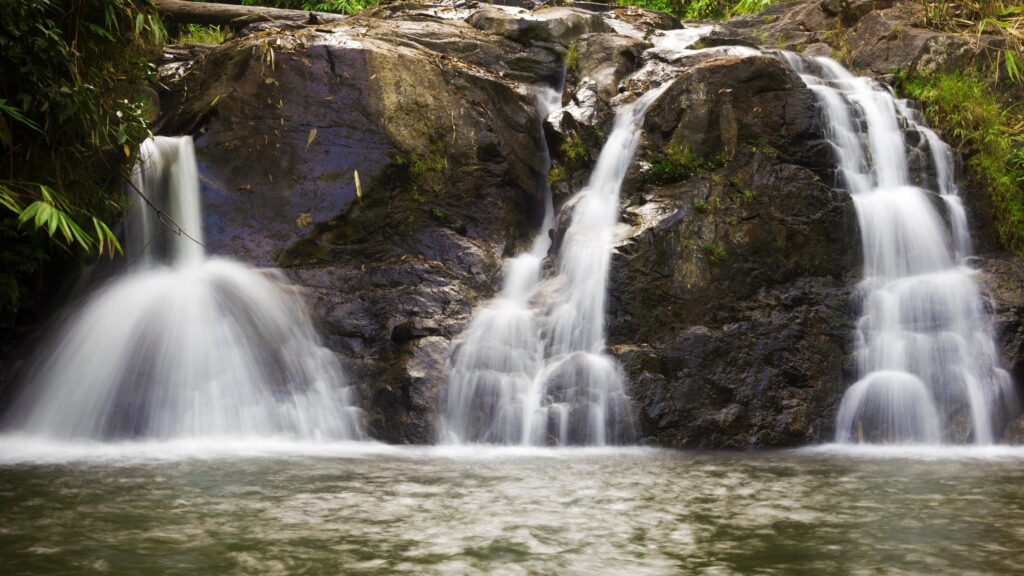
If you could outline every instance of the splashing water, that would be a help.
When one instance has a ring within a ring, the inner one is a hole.
[[[1002,407],[1014,401],[1010,376],[999,367],[990,322],[966,259],[972,251],[966,216],[957,188],[952,150],[931,130],[924,126],[918,113],[870,78],[856,77],[830,58],[807,59],[783,52],[782,57],[799,73],[821,104],[842,180],[852,195],[860,229],[864,259],[863,312],[857,327],[857,355],[860,378],[846,393],[838,410],[836,438],[838,442],[935,443],[970,440],[987,445],[996,439],[995,423]],[[912,171],[905,131],[923,135],[934,177],[925,169]],[[934,190],[913,185],[920,182],[934,182]],[[945,222],[938,206],[945,208],[950,225]]]
[[[8,424],[20,432],[69,439],[103,439],[138,437],[165,439],[216,436],[278,436],[302,439],[344,440],[362,437],[360,411],[352,407],[338,359],[321,346],[302,299],[277,271],[257,270],[227,259],[207,259],[203,248],[198,179],[192,139],[159,137],[144,142],[140,154],[146,161],[132,184],[170,217],[159,217],[139,198],[128,226],[128,251],[134,250],[134,267],[94,294],[65,326],[29,378]]]
[[[586,187],[564,209],[573,211],[557,260],[557,273],[541,282],[541,263],[550,246],[549,230],[554,220],[549,206],[543,227],[530,252],[511,259],[506,265],[503,289],[498,297],[477,313],[454,351],[442,425],[442,441],[535,445],[602,444],[629,441],[633,434],[631,416],[618,363],[604,352],[604,321],[607,278],[621,186],[640,139],[642,122],[648,106],[665,90],[663,85],[621,109]],[[542,98],[539,107],[545,117],[558,101]],[[550,190],[544,192],[550,205]],[[531,302],[540,301],[540,309]]]

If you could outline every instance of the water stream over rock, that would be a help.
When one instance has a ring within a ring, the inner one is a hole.
[[[1005,404],[1014,401],[1010,376],[999,367],[990,320],[973,277],[976,272],[964,262],[971,254],[970,232],[956,185],[953,153],[934,132],[923,125],[918,114],[874,80],[854,76],[835,61],[825,58],[807,59],[791,54],[782,55],[816,94],[823,109],[840,176],[854,200],[862,241],[865,268],[860,286],[864,305],[857,329],[857,356],[860,379],[848,389],[838,411],[836,438],[839,442],[939,443],[964,440],[986,445],[996,440],[995,425]],[[929,155],[921,167],[910,165],[907,132],[922,135]],[[939,206],[947,210],[945,220]]]
[[[504,285],[500,296],[477,314],[453,358],[443,430],[445,441],[537,445],[600,444],[625,442],[633,437],[633,425],[618,363],[604,352],[606,283],[615,227],[618,220],[619,193],[642,133],[641,125],[647,109],[668,85],[662,85],[621,108],[586,186],[562,209],[571,211],[571,219],[557,257],[555,274],[540,282],[540,264],[550,245],[548,231],[553,222],[549,215],[532,251],[511,260],[506,267]],[[553,104],[541,104],[546,113]],[[530,304],[535,293],[539,304]]]
[[[321,345],[301,297],[276,271],[254,269],[234,261],[206,257],[203,246],[197,170],[191,137],[175,138],[158,137],[142,144],[144,163],[133,185],[161,211],[156,213],[138,196],[129,225],[128,250],[134,260],[128,270],[90,297],[45,350],[6,424],[23,433],[84,440],[136,437],[164,439],[217,436],[280,436],[305,439],[354,439],[362,436],[360,411],[352,406],[339,361]]]

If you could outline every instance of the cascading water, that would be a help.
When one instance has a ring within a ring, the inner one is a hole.
[[[661,86],[621,109],[586,187],[566,207],[572,214],[557,259],[557,273],[541,282],[541,263],[550,246],[549,229],[554,221],[547,189],[548,215],[531,251],[507,262],[502,293],[485,308],[477,312],[453,354],[442,427],[442,441],[536,445],[601,444],[631,440],[632,421],[617,361],[604,353],[604,325],[606,284],[621,187],[641,136],[641,125],[647,109],[663,90]],[[558,104],[556,98],[540,104],[542,118]]]
[[[860,379],[846,391],[837,415],[837,442],[935,443],[969,439],[980,445],[995,441],[994,418],[1003,403],[1012,401],[1013,394],[1009,374],[999,368],[989,319],[972,276],[976,273],[964,263],[971,252],[970,235],[956,183],[952,151],[935,133],[923,125],[918,114],[872,79],[854,76],[835,61],[825,58],[807,59],[787,53],[781,55],[799,74],[820,100],[840,174],[853,199],[859,223],[864,259],[863,312],[857,326],[857,356]],[[912,175],[905,131],[919,133],[928,148],[934,179],[926,168]],[[934,197],[941,199],[950,224],[945,223]],[[934,189],[916,187],[914,177]]]
[[[8,424],[21,432],[67,439],[103,439],[138,437],[166,439],[217,436],[277,436],[301,439],[344,440],[362,437],[360,411],[352,406],[338,360],[321,345],[300,296],[275,271],[257,270],[226,259],[207,259],[203,248],[197,172],[192,139],[158,137],[145,142],[140,150],[144,163],[133,185],[171,218],[157,218],[140,198],[129,221],[128,248],[135,251],[135,266],[95,293],[66,325],[33,372]]]

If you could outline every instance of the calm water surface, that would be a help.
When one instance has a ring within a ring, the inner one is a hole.
[[[476,573],[499,574],[1022,574],[1024,565],[1024,451],[1004,450],[921,453],[903,450],[850,453],[827,448],[807,451],[747,453],[691,453],[640,449],[498,450],[240,442],[61,446],[0,438],[0,561],[4,574],[453,574]]]

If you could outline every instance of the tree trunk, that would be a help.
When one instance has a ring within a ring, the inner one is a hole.
[[[166,19],[179,24],[199,24],[237,27],[255,22],[276,21],[316,24],[316,23],[343,20],[345,16],[336,14],[264,7],[195,2],[180,0],[154,0],[159,13]]]

